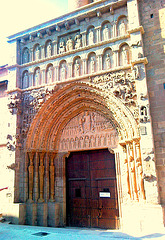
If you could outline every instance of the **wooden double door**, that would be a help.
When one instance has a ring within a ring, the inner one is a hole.
[[[107,228],[114,229],[118,228],[119,224],[118,220],[119,218],[119,214],[117,196],[116,179],[115,162],[114,155],[110,153],[107,149],[100,150],[77,152],[71,153],[69,157],[66,160],[66,191],[67,213],[67,226],[86,227],[90,227]]]

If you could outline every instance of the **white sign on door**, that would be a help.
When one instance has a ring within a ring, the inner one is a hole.
[[[99,196],[101,197],[105,197],[110,198],[110,192],[99,192]]]

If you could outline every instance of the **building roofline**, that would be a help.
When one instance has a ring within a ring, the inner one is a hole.
[[[99,10],[100,10],[105,7],[110,7],[111,5],[115,5],[119,6],[125,4],[126,4],[127,0],[101,0],[94,2],[81,7],[73,11],[60,16],[51,20],[47,21],[43,23],[30,28],[24,30],[12,35],[8,36],[8,42],[11,42],[21,38],[26,37],[32,34],[34,34],[38,32],[43,31],[47,29],[66,22],[70,20],[84,16],[88,17],[87,13],[88,14],[90,14],[92,12],[96,12]]]

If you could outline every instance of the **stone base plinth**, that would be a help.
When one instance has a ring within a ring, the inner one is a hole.
[[[131,203],[126,205],[122,204],[122,213],[121,226],[122,230],[130,234],[135,234],[148,233],[160,231],[164,229],[163,218],[163,213],[161,205],[152,205],[144,203],[144,204],[135,203],[133,204]]]

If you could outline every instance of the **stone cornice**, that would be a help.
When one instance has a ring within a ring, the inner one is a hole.
[[[8,37],[8,42],[12,42],[22,38],[29,37],[29,35],[34,35],[38,33],[39,32],[43,32],[47,30],[48,29],[52,29],[56,27],[57,26],[63,27],[67,21],[69,23],[75,24],[75,21],[73,20],[78,19],[83,20],[88,17],[98,16],[97,15],[98,10],[105,12],[105,10],[109,11],[110,7],[112,7],[115,9],[120,7],[126,4],[127,2],[127,0],[120,0],[112,2],[110,2],[107,0],[102,0],[95,2],[92,3],[75,10],[75,11],[67,13],[67,14],[61,16],[54,19],[41,24],[25,30],[18,33],[12,35]]]

